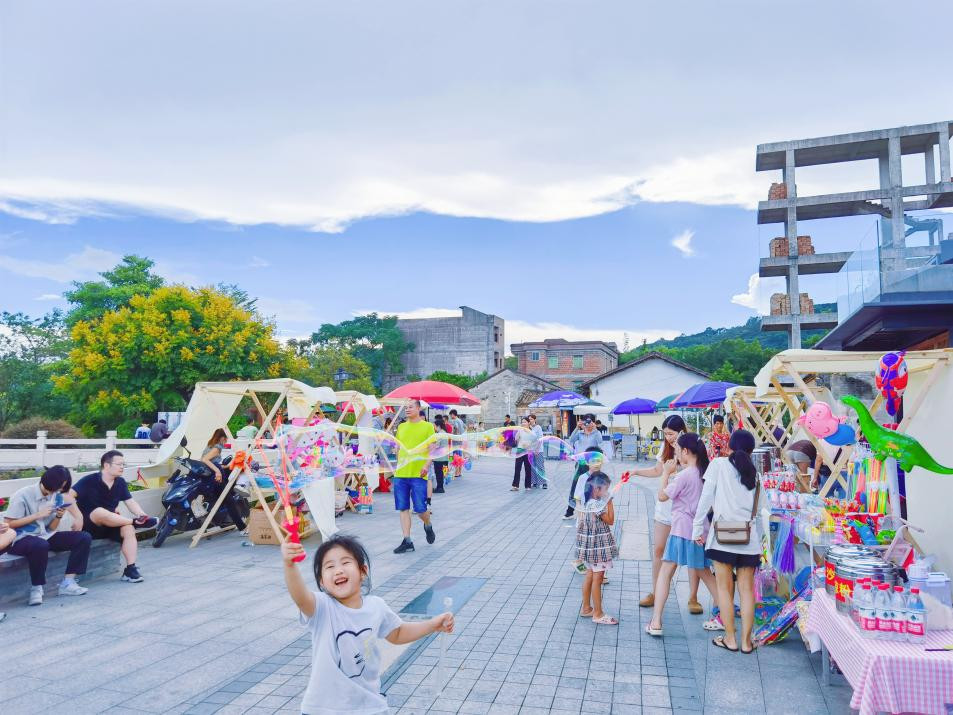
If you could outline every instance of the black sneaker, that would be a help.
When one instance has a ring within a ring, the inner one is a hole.
[[[441,493],[439,494],[445,493],[445,489],[442,487],[438,487],[440,488],[435,488],[433,491],[434,495],[435,494]]]
[[[121,581],[124,581],[134,583],[139,583],[145,581],[135,564],[131,564],[126,566],[121,577]]]
[[[405,538],[398,547],[394,549],[394,553],[397,554],[416,551],[412,540]]]
[[[432,525],[424,524],[424,529],[426,536],[426,540],[429,544],[433,544],[435,541],[435,533]]]
[[[146,529],[155,527],[157,523],[157,519],[146,515],[143,515],[134,519],[133,524],[136,529]]]

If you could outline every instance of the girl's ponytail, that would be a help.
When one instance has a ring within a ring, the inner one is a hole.
[[[685,433],[678,438],[677,442],[680,447],[689,451],[695,455],[700,478],[704,479],[704,475],[709,465],[709,459],[706,446],[700,437],[694,433]]]
[[[741,483],[749,490],[753,490],[757,483],[757,471],[751,458],[751,454],[755,447],[755,439],[751,433],[742,429],[733,432],[729,441],[729,448],[733,451],[728,458],[739,474]]]

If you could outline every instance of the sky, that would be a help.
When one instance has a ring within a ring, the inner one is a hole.
[[[463,304],[505,317],[507,342],[554,337],[642,341],[742,322],[757,313],[783,282],[757,280],[757,263],[779,226],[757,226],[754,209],[780,173],[753,171],[758,143],[953,119],[953,80],[948,73],[913,69],[947,66],[944,41],[922,42],[922,26],[882,43],[884,2],[800,2],[797,9],[759,2],[685,3],[523,1],[347,2],[56,2],[43,3],[0,3],[0,309],[38,314],[59,305],[71,281],[91,279],[130,252],[149,256],[166,279],[195,285],[234,281],[254,295],[288,338],[369,310],[413,316],[445,314]],[[798,172],[799,195],[868,188],[876,182],[875,167],[864,165]],[[876,231],[871,217],[803,223],[819,250],[849,250]],[[817,303],[837,297],[835,277],[802,279]],[[944,16],[945,3],[924,2],[918,16]],[[908,160],[904,175],[924,170]]]

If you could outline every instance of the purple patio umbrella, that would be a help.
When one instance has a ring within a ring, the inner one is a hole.
[[[638,434],[641,435],[640,415],[654,413],[657,403],[653,400],[642,398],[633,398],[622,402],[615,407],[610,413],[614,415],[629,415],[629,425],[631,430],[631,415],[637,415]]]
[[[589,402],[589,398],[580,395],[572,391],[560,390],[545,393],[529,404],[530,408],[549,408],[553,407],[562,408],[572,407]]]
[[[713,408],[720,407],[726,398],[726,391],[737,385],[729,382],[711,381],[696,384],[687,389],[675,400],[670,405],[674,408]]]

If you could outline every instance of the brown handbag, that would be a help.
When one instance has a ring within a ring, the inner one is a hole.
[[[760,479],[756,485],[750,519],[744,522],[740,521],[718,521],[714,522],[713,526],[717,543],[724,545],[745,545],[749,544],[751,536],[751,531],[757,508],[760,491]]]

